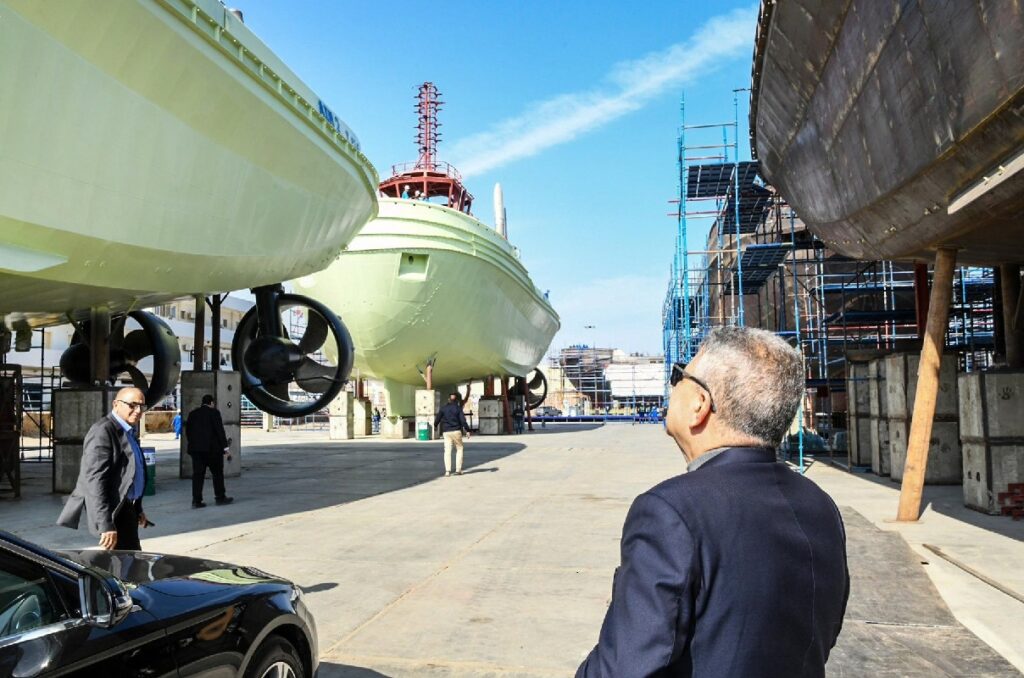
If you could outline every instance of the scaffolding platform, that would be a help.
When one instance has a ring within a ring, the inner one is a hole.
[[[687,167],[686,194],[687,199],[714,198],[727,196],[734,186],[737,180],[733,175],[737,163],[728,162],[724,163],[696,164]],[[758,172],[758,163],[754,161],[744,161],[739,163],[738,183],[739,183],[741,196],[753,185]]]
[[[792,251],[791,245],[787,243],[769,243],[767,244],[755,244],[746,246],[741,255],[738,270],[734,272],[729,292],[740,289],[740,276],[742,272],[742,290],[744,294],[752,294],[758,291],[778,269],[780,265]]]
[[[767,189],[755,184],[750,184],[745,191],[741,191],[739,201],[739,234],[751,234],[757,232],[767,219],[772,203],[773,193]],[[719,218],[719,223],[726,233],[733,233],[737,232],[736,213],[736,200],[732,197],[735,193],[730,186],[729,192],[724,202],[724,206]]]

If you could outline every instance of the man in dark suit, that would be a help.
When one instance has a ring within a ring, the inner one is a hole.
[[[146,408],[144,394],[137,388],[123,388],[116,394],[111,413],[92,425],[86,435],[78,480],[56,523],[77,530],[84,509],[88,530],[101,538],[99,544],[103,549],[140,550],[138,527],[150,525],[142,509],[142,498],[145,485],[145,466],[143,456],[134,429]]]
[[[687,473],[662,482],[635,500],[625,520],[621,544],[621,564],[614,577],[611,602],[596,646],[577,671],[578,678],[629,678],[634,676],[761,677],[791,678],[824,676],[824,666],[840,631],[849,589],[844,530],[839,512],[829,497],[810,480],[776,460],[775,449],[792,422],[805,389],[801,355],[780,338],[764,330],[721,328],[711,331],[690,364],[673,366],[667,428],[689,463]]]
[[[188,414],[185,428],[187,437],[188,453],[192,459],[193,470],[192,483],[192,508],[205,508],[202,496],[207,467],[210,471],[213,479],[216,505],[230,504],[234,499],[226,495],[223,472],[224,457],[229,455],[229,441],[226,436],[221,416],[212,395],[207,394],[202,397],[202,405]]]

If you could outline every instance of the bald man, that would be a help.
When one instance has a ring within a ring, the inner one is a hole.
[[[116,394],[111,413],[92,425],[85,437],[80,471],[76,486],[65,505],[57,521],[58,525],[77,529],[84,508],[88,530],[98,537],[100,547],[107,550],[140,550],[138,528],[149,524],[142,509],[142,497],[145,484],[145,468],[143,456],[134,429],[146,408],[144,393],[136,388],[123,388]]]

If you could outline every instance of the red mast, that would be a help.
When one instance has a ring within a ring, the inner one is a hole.
[[[438,113],[444,102],[440,98],[440,93],[432,82],[424,82],[419,89],[416,108],[418,119],[417,130],[418,160],[414,163],[404,163],[392,166],[392,176],[379,184],[379,191],[386,197],[428,200],[438,197],[443,198],[446,206],[469,214],[473,198],[464,187],[459,172],[448,163],[436,161],[437,147],[440,140]]]

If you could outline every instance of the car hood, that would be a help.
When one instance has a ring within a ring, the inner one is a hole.
[[[178,580],[230,586],[262,584],[292,584],[286,580],[263,572],[255,568],[240,566],[213,560],[183,556],[142,552],[125,551],[84,550],[80,551],[62,551],[61,555],[79,564],[104,570],[112,574],[122,581],[140,586],[151,586]],[[165,586],[155,586],[161,589]]]

